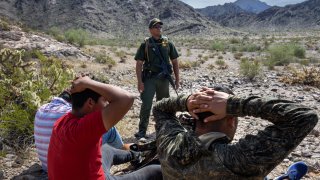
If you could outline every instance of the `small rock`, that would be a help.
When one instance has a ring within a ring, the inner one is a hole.
[[[284,158],[283,162],[287,163],[291,161],[289,159],[285,159]]]
[[[6,162],[3,164],[7,167],[10,167],[11,168],[13,164],[13,161],[8,161],[10,162]]]
[[[271,90],[271,91],[276,92],[279,90],[275,88],[274,88],[272,89]]]
[[[316,158],[320,159],[320,153],[313,153],[312,156],[312,158]]]
[[[7,154],[6,157],[6,159],[10,160],[14,160],[16,157],[16,155],[12,154]]]
[[[306,151],[302,151],[301,155],[304,157],[311,157],[312,155],[312,153],[308,150],[304,150]]]
[[[301,152],[299,151],[295,151],[291,153],[293,154],[292,155],[297,157],[301,157]]]

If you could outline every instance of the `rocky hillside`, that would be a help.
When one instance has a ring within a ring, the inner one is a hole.
[[[259,13],[271,7],[272,6],[270,6],[265,3],[258,0],[237,0],[237,1],[233,3],[238,6],[242,9],[248,12],[257,13]]]
[[[154,17],[158,17],[162,19],[166,25],[164,30],[166,34],[196,34],[204,32],[213,32],[221,28],[214,23],[198,13],[190,6],[178,0],[164,0],[160,1],[156,0],[118,0],[114,1],[110,0],[90,0],[86,1],[82,0],[45,0],[41,1],[35,0],[8,0],[0,2],[0,15],[7,17],[11,19],[21,21],[30,27],[38,29],[47,29],[54,26],[64,29],[79,27],[86,29],[92,32],[114,37],[126,35],[127,36],[135,36],[147,33],[147,25],[149,20]]]
[[[242,26],[244,21],[247,20],[247,21],[251,21],[251,19],[254,15],[254,13],[251,13],[244,10],[235,4],[233,3],[227,3],[223,5],[211,6],[202,9],[198,9],[199,12],[204,15],[208,17],[214,21],[218,22],[222,25],[228,27],[240,27]]]
[[[265,10],[257,14],[251,13],[246,11],[242,11],[238,8],[231,4],[226,4],[222,6],[214,6],[210,8],[197,10],[205,15],[218,22],[224,26],[233,27],[237,27],[248,29],[256,29],[273,30],[278,29],[282,30],[293,29],[301,29],[305,28],[312,29],[316,29],[320,28],[320,0],[310,0],[299,4],[284,6],[286,7],[272,7]]]

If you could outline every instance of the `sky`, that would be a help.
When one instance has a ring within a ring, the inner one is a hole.
[[[203,8],[208,6],[219,5],[219,4],[222,5],[225,3],[234,2],[237,0],[180,0],[186,3],[195,8]],[[299,3],[304,1],[306,0],[259,0],[266,3],[269,5],[273,6],[275,5],[280,6],[284,6],[290,4],[294,4]]]

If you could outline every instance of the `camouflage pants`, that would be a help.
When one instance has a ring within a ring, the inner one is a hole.
[[[149,119],[152,106],[153,99],[155,94],[156,94],[156,100],[158,101],[164,98],[170,97],[169,96],[169,81],[166,79],[159,79],[155,77],[153,77],[145,80],[144,85],[144,90],[141,94],[140,96],[142,101],[142,105],[140,111],[139,133],[139,134],[144,135],[145,135],[149,123]]]

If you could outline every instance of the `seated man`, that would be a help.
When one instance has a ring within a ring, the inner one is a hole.
[[[48,154],[48,171],[49,179],[53,180],[76,179],[82,179],[86,180],[91,179],[107,179],[103,170],[101,158],[101,137],[104,133],[115,125],[125,115],[132,105],[134,99],[132,95],[126,91],[118,87],[101,83],[93,80],[86,76],[75,79],[72,83],[71,95],[72,103],[72,111],[63,116],[55,122],[51,136]],[[160,166],[157,166],[158,172],[162,172]],[[141,179],[150,179],[148,176]]]
[[[72,110],[71,103],[71,96],[69,91],[65,90],[58,97],[54,97],[50,102],[41,106],[38,110],[35,116],[34,127],[34,135],[36,148],[39,159],[41,161],[42,169],[47,172],[47,157],[49,144],[52,131],[55,122],[61,117],[67,113]],[[120,149],[121,148],[126,148],[119,133],[115,127],[113,127],[102,136],[102,142],[103,144],[107,143],[113,147]]]
[[[163,175],[164,179],[262,179],[290,153],[304,138],[311,131],[318,121],[317,115],[312,109],[290,101],[275,99],[266,99],[255,96],[244,98],[240,98],[217,90],[228,92],[225,88],[215,88],[215,90],[211,89],[205,89],[201,92],[190,95],[192,96],[182,95],[177,97],[164,99],[156,104],[153,109],[156,125],[157,147]],[[241,139],[237,143],[229,144],[233,138],[236,131],[238,119],[236,117],[252,116],[267,120],[273,124],[260,131],[257,135],[248,135]],[[177,111],[188,111],[196,117],[197,117],[195,133],[190,132],[181,126],[175,115]]]

